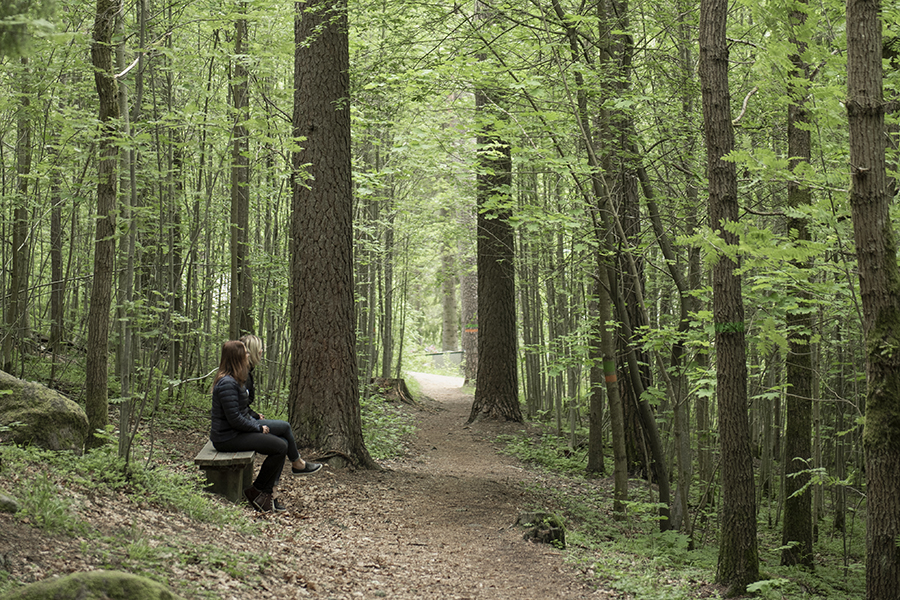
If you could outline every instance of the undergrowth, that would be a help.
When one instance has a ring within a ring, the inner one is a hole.
[[[105,531],[91,522],[88,507],[97,505],[97,500],[114,495],[125,496],[129,504],[137,507],[152,507],[163,512],[179,512],[196,521],[234,529],[239,536],[259,532],[260,524],[249,519],[237,505],[222,501],[204,492],[202,474],[166,461],[147,463],[136,460],[127,462],[118,457],[117,440],[108,432],[103,445],[78,456],[71,453],[11,445],[1,446],[3,492],[18,500],[19,509],[14,516],[20,523],[46,531],[50,535],[63,535],[79,539],[82,553],[93,557],[102,568],[123,570],[166,583],[171,562],[191,561],[221,568],[216,556],[228,555],[231,549],[221,549],[218,553],[196,547],[189,539],[168,535],[155,536],[139,530],[135,524],[130,531]],[[261,569],[266,559],[262,556],[236,556],[228,560],[238,569]],[[0,567],[0,594],[21,585]]]
[[[612,483],[607,479],[585,478],[586,450],[569,448],[569,440],[545,431],[536,436],[524,431],[519,434],[499,436],[503,451],[554,475],[532,491],[566,518],[568,558],[597,582],[642,600],[681,600],[716,597],[722,592],[714,585],[718,555],[716,514],[690,515],[695,527],[693,539],[677,531],[660,531],[656,490],[645,481],[632,479],[629,484],[629,500],[624,518],[616,518],[612,510]],[[863,527],[852,533],[850,542],[832,535],[820,535],[815,545],[816,567],[812,572],[796,567],[780,567],[781,527],[769,527],[761,517],[758,529],[761,580],[748,588],[748,594],[765,599],[807,599],[846,600],[865,597],[865,588]],[[858,550],[848,555],[844,548],[848,544]],[[607,460],[607,473],[613,472]]]
[[[377,395],[372,395],[361,400],[361,409],[362,427],[365,445],[373,459],[379,460],[400,456],[406,452],[406,441],[414,431],[412,419],[392,403]]]

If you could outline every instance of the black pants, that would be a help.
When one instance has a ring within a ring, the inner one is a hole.
[[[284,466],[284,462],[288,452],[288,441],[278,435],[258,433],[244,433],[224,442],[213,443],[216,449],[223,452],[255,451],[266,456],[253,485],[258,490],[262,492],[271,493],[279,480]]]

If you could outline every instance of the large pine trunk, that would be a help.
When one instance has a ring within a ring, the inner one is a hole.
[[[506,116],[503,110],[496,110],[502,101],[502,96],[488,76],[477,84],[475,92],[476,116],[480,123],[476,141],[478,168],[476,196],[477,210],[477,282],[478,358],[475,396],[468,422],[483,418],[523,422],[518,393],[517,346],[514,257],[514,233],[510,223],[512,174],[511,147],[498,130]],[[476,16],[489,27],[495,16],[487,6],[476,0]],[[486,74],[490,72],[486,57],[482,55]]]
[[[866,402],[866,419],[863,441],[866,471],[868,511],[866,522],[867,534],[866,579],[868,600],[885,600],[896,598],[900,583],[900,549],[896,543],[900,532],[900,371],[900,275],[897,266],[897,250],[889,213],[891,197],[885,162],[885,132],[882,81],[882,39],[879,1],[847,0],[848,93],[847,107],[850,136],[850,159],[852,178],[850,197],[860,279],[860,295],[863,305],[868,387]]]
[[[523,421],[518,395],[516,311],[513,259],[514,233],[508,221],[510,215],[508,190],[512,180],[510,146],[494,134],[490,125],[483,125],[484,130],[478,137],[480,169],[477,194],[479,207],[477,222],[477,275],[478,363],[476,392],[469,419],[470,423],[481,417],[514,421]],[[476,109],[484,114],[496,101],[483,90],[476,90]],[[496,207],[485,210],[489,203]],[[497,200],[505,195],[505,200]]]
[[[293,132],[298,139],[303,138],[302,149],[293,154],[294,175],[291,232],[291,351],[290,420],[300,445],[328,451],[353,465],[376,469],[362,438],[356,351],[354,301],[351,160],[349,93],[349,45],[346,0],[333,3],[322,0],[300,2],[295,28],[295,72]]]

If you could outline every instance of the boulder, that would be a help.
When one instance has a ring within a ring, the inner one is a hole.
[[[0,439],[20,444],[30,444],[53,450],[71,450],[80,454],[83,450],[89,431],[88,419],[85,412],[78,404],[59,393],[38,383],[23,381],[0,370],[0,425],[8,426],[14,423],[22,423],[0,434]]]
[[[163,585],[150,579],[118,571],[83,572],[45,580],[13,590],[0,597],[0,600],[177,600],[183,599],[169,590]]]
[[[0,512],[15,514],[20,508],[18,501],[13,497],[2,490],[0,490]]]

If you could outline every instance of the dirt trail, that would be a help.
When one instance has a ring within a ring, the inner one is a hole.
[[[384,463],[388,470],[381,473],[327,473],[306,485],[295,485],[289,500],[305,504],[302,514],[309,519],[294,537],[300,547],[318,555],[302,579],[308,588],[331,598],[397,598],[545,600],[612,597],[588,587],[575,569],[564,564],[562,553],[552,547],[523,541],[521,528],[511,527],[520,511],[533,508],[520,483],[532,476],[513,458],[497,454],[488,440],[498,433],[517,431],[522,425],[490,423],[465,424],[473,398],[461,391],[462,378],[415,374],[423,393],[431,399],[418,413],[418,432],[409,458]]]

